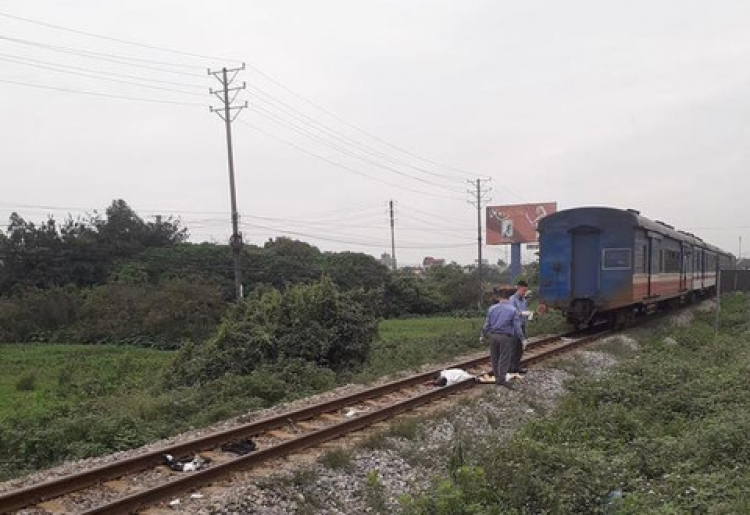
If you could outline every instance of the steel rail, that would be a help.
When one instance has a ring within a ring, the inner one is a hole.
[[[0,513],[15,510],[64,495],[109,480],[157,466],[163,462],[164,453],[179,457],[193,453],[218,447],[222,444],[250,437],[297,422],[311,419],[320,414],[335,411],[342,408],[420,384],[435,377],[441,369],[435,369],[402,379],[393,381],[355,393],[262,419],[223,431],[210,434],[190,441],[164,447],[122,460],[92,468],[88,470],[8,492],[0,494]],[[488,355],[453,364],[452,368],[469,368],[477,366],[487,361]],[[530,348],[542,345],[561,336],[556,335],[542,338],[531,343]]]
[[[286,456],[294,452],[315,446],[392,418],[399,414],[455,393],[482,384],[474,380],[470,379],[446,387],[438,388],[355,418],[303,435],[299,437],[209,468],[141,492],[136,493],[104,505],[82,512],[85,515],[102,515],[130,513],[163,500],[168,497],[209,483],[234,471],[250,468],[268,460]],[[523,360],[523,364],[529,365],[571,350],[609,333],[604,331],[549,348],[543,348],[553,340],[562,339],[559,336],[548,338],[533,347],[539,347],[539,352]],[[472,360],[472,362],[485,362],[486,358]]]
[[[209,483],[234,471],[249,468],[270,459],[283,457],[297,451],[312,447],[391,418],[401,413],[472,386],[477,383],[471,380],[467,380],[450,386],[432,390],[422,395],[410,398],[387,407],[319,430],[279,444],[235,459],[156,487],[147,491],[136,493],[108,504],[83,512],[83,515],[96,515],[129,513],[173,495]]]

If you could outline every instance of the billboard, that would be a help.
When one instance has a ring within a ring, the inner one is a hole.
[[[544,217],[557,211],[557,202],[512,205],[500,206],[487,206],[486,211],[486,245],[493,245],[517,243],[532,243],[538,241],[537,224]]]

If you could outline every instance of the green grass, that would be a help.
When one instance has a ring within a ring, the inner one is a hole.
[[[380,339],[374,343],[364,369],[353,375],[350,380],[365,383],[377,378],[405,370],[414,369],[424,364],[448,360],[460,355],[487,349],[486,345],[479,343],[479,336],[484,319],[477,318],[466,318],[437,317],[388,320],[380,323]]]
[[[424,364],[450,360],[460,355],[487,349],[478,340],[483,318],[435,317],[383,321],[380,326],[380,338],[373,344],[368,362],[362,369],[337,376],[329,370],[315,367],[278,369],[269,365],[246,376],[225,376],[209,384],[174,388],[165,380],[176,352],[117,345],[17,344],[0,345],[0,480],[53,465],[67,459],[78,459],[134,447],[196,427],[201,427],[232,416],[312,394],[353,380],[365,382],[393,373],[418,367]],[[530,329],[542,326],[532,322]],[[407,432],[408,424],[401,429]]]
[[[0,480],[51,465],[67,459],[77,459],[133,447],[195,427],[199,427],[239,414],[311,394],[351,380],[353,374],[336,377],[333,372],[318,368],[278,370],[272,367],[261,368],[248,376],[226,376],[208,385],[170,388],[164,379],[176,353],[128,346],[100,345],[0,344]],[[366,380],[479,348],[477,337],[481,320],[444,317],[435,319],[414,319],[382,322],[384,338],[374,343],[370,361],[357,377]]]
[[[318,462],[325,467],[335,470],[353,471],[355,467],[353,452],[347,449],[334,449],[322,455],[318,458]]]
[[[713,313],[696,313],[693,323],[683,328],[655,321],[639,331],[640,351],[627,357],[605,377],[582,376],[569,384],[570,390],[550,417],[529,423],[509,441],[490,434],[481,445],[466,445],[468,451],[449,477],[439,478],[430,492],[404,501],[406,514],[548,513],[552,514],[587,513],[647,514],[710,513],[722,514],[749,513],[750,449],[746,442],[750,429],[750,304],[745,296],[736,294],[723,297],[719,335],[714,334]],[[602,349],[621,353],[614,345]],[[664,344],[667,335],[677,343]]]
[[[45,411],[54,405],[67,402],[78,397],[106,396],[110,398],[125,397],[136,391],[141,391],[158,384],[164,370],[171,362],[175,352],[161,351],[134,347],[107,345],[76,345],[6,344],[0,346],[0,421],[11,414],[25,414],[29,416]],[[31,375],[35,378],[33,388],[18,388],[19,382]]]
[[[465,335],[469,333],[479,335],[484,319],[480,318],[434,317],[427,318],[412,318],[383,320],[379,326],[380,338],[386,342],[398,341],[411,338],[428,339],[448,334]]]

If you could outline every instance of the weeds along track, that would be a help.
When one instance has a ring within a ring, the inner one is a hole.
[[[236,471],[251,468],[272,459],[287,456],[387,420],[405,412],[472,387],[479,383],[471,380],[440,388],[428,384],[441,370],[436,369],[361,391],[219,432],[63,477],[0,495],[0,514],[29,507],[29,513],[75,513],[98,514],[130,513],[168,498],[209,484]],[[530,365],[568,351],[601,337],[608,331],[591,334],[569,333],[532,340],[524,354],[523,364]],[[163,466],[165,453],[181,458],[200,453],[211,461],[206,468],[192,472],[174,472]],[[240,456],[219,450],[223,444],[242,441],[252,437],[259,450]],[[451,368],[462,368],[476,373],[485,371],[490,356],[482,357],[452,364]]]

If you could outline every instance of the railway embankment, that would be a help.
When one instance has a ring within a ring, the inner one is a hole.
[[[749,307],[747,297],[737,295],[724,297],[718,335],[714,333],[714,312],[709,301],[690,311],[659,319],[532,370],[511,392],[490,387],[475,389],[470,395],[429,408],[339,447],[302,456],[267,475],[216,492],[216,496],[193,502],[191,509],[208,513],[477,513],[622,513],[711,511],[718,513],[740,513],[749,511],[745,493],[750,486],[750,456],[745,439],[750,432],[750,354]]]

